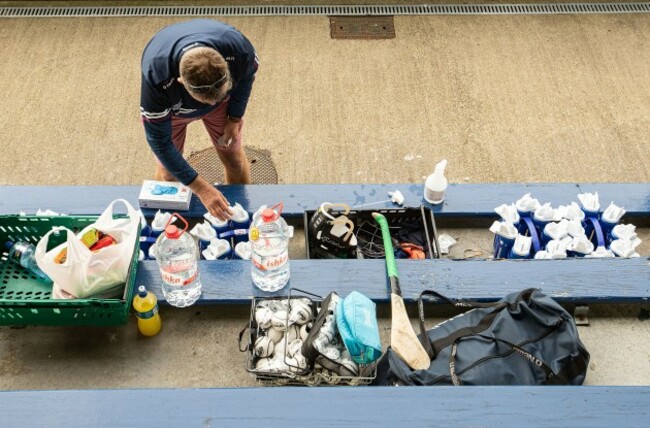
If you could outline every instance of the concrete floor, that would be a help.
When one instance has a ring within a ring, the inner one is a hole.
[[[421,182],[440,158],[449,158],[448,179],[453,182],[650,182],[649,142],[650,128],[650,17],[646,15],[569,15],[561,16],[435,16],[395,17],[397,39],[377,41],[331,41],[327,17],[259,17],[223,19],[241,29],[257,47],[262,63],[246,117],[246,144],[271,151],[282,183],[342,183]],[[150,176],[154,164],[138,119],[139,57],[148,38],[164,25],[184,19],[99,18],[95,19],[4,19],[0,26],[0,81],[5,84],[0,96],[0,132],[3,155],[0,184],[68,185],[137,184]],[[122,328],[0,328],[0,389],[250,386],[255,384],[244,368],[244,355],[237,351],[237,336],[248,320],[248,307],[199,307],[182,310],[162,308],[163,332],[150,340],[138,336],[133,318]],[[650,384],[650,345],[646,306],[593,307],[590,327],[580,327],[580,334],[592,356],[587,385]],[[491,236],[487,230],[451,230],[459,242],[452,256],[465,257],[465,250],[478,248],[489,254]],[[196,125],[188,133],[188,152],[209,146],[206,134]],[[292,257],[302,257],[302,237],[295,237]],[[382,332],[387,340],[387,319],[381,318]],[[642,255],[649,256],[646,231]]]

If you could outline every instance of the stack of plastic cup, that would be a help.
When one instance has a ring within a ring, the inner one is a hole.
[[[496,259],[507,258],[518,234],[517,230],[513,224],[506,222],[501,222],[495,221],[489,230],[495,234],[494,243],[494,258]]]
[[[562,205],[554,210],[548,202],[542,205],[528,193],[511,205],[502,204],[494,210],[503,220],[493,224],[489,230],[495,233],[494,246],[494,258],[516,258],[559,259],[569,257],[605,258],[612,257],[639,257],[635,250],[641,242],[636,235],[634,226],[619,224],[626,210],[612,203],[601,213],[598,193],[580,193],[578,197],[580,204],[573,202],[568,205]],[[526,254],[529,241],[532,245]]]
[[[592,242],[586,236],[577,237],[572,240],[567,247],[567,255],[570,257],[584,257],[591,254],[594,250],[594,246]]]
[[[612,202],[608,207],[602,214],[600,218],[600,224],[605,235],[606,236],[610,236],[613,229],[618,224],[625,213],[625,209],[616,205]]]
[[[515,241],[509,252],[509,259],[525,259],[530,258],[530,255],[532,243],[532,238],[528,236],[518,235],[516,236]]]
[[[233,213],[230,220],[230,225],[233,232],[233,242],[235,246],[238,243],[248,241],[248,229],[250,225],[251,219],[250,215],[238,202],[232,208]]]
[[[172,214],[168,212],[162,212],[158,210],[155,215],[152,221],[151,226],[151,236],[157,239],[161,235],[170,219]]]
[[[141,211],[139,211],[141,218],[141,231],[139,239],[139,243],[141,254],[142,260],[147,259],[148,257],[149,249],[156,240],[156,238],[151,236],[152,231]]]
[[[201,223],[197,223],[190,233],[198,239],[199,247],[200,251],[205,250],[210,244],[212,239],[217,238],[217,232],[208,221]]]
[[[229,240],[222,239],[218,238],[215,238],[210,241],[210,243],[202,253],[203,257],[207,260],[224,260],[232,258],[232,249]]]
[[[250,260],[252,256],[252,252],[251,243],[248,241],[244,242],[240,242],[235,246],[233,258],[237,259],[246,260]]]
[[[230,230],[230,225],[228,220],[221,220],[215,217],[209,213],[205,213],[204,217],[212,226],[216,232],[218,237]]]
[[[546,225],[553,221],[555,217],[555,210],[551,207],[550,203],[546,203],[534,210],[532,218],[534,225],[538,234],[542,234]]]

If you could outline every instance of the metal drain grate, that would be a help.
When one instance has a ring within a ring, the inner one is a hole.
[[[205,179],[210,183],[225,183],[225,173],[223,165],[214,147],[210,147],[190,154],[188,158],[188,163]],[[270,158],[270,152],[245,146],[243,147],[249,161],[252,184],[278,184],[278,175],[274,164]]]
[[[367,16],[363,17],[351,16],[339,16],[330,18],[331,39],[388,39],[395,38],[395,32],[393,16]]]
[[[484,15],[539,14],[591,14],[650,13],[650,2],[636,2],[632,3],[578,3],[556,4],[487,4],[465,5],[395,5],[321,6],[161,6],[65,7],[0,7],[0,18],[40,18],[63,17],[142,17],[165,16],[286,16],[293,15],[298,16],[309,15],[351,16],[406,15]]]

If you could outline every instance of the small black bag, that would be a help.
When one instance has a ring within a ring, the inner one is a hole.
[[[327,338],[326,342],[340,342],[338,331],[334,333],[335,337],[323,336],[323,328],[327,321],[335,323],[335,308],[339,301],[338,293],[332,292],[321,302],[321,307],[305,340],[302,345],[301,352],[305,357],[308,363],[309,368],[312,370],[316,362],[326,369],[332,371],[340,376],[353,377],[358,376],[359,374],[337,361],[330,358],[319,351],[315,342]]]
[[[528,289],[518,293],[514,293],[495,303],[482,303],[454,302],[433,291],[423,291],[418,300],[421,333],[420,340],[431,359],[431,366],[425,370],[412,370],[389,348],[379,364],[375,385],[581,385],[585,378],[590,356],[580,340],[573,317],[552,299],[537,289]],[[452,318],[426,331],[424,324],[424,301],[425,297],[435,297],[460,307],[469,307],[474,309]]]

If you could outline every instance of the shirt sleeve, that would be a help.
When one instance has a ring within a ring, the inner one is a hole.
[[[167,119],[171,114],[171,107],[166,95],[147,79],[143,73],[141,76],[141,89],[140,110],[143,120],[155,121]]]
[[[251,92],[256,73],[259,65],[257,56],[255,52],[253,52],[252,58],[246,68],[246,71],[242,80],[237,85],[230,95],[230,99],[228,107],[228,115],[230,116],[239,118],[244,116],[247,105]]]
[[[166,120],[153,122],[147,120],[143,120],[147,142],[155,155],[165,168],[179,181],[187,186],[195,180],[198,174],[189,164],[178,150],[173,146],[171,135],[171,117]]]

